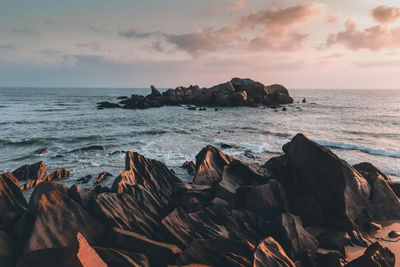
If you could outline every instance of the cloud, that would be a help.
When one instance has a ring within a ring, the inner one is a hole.
[[[352,20],[347,20],[345,23],[345,30],[338,33],[329,35],[326,42],[326,46],[329,47],[339,43],[343,44],[348,48],[352,50],[367,49],[377,51],[387,48],[395,49],[400,47],[400,27],[395,27],[393,28],[382,25],[376,25],[362,30],[358,30],[356,23]]]
[[[28,35],[35,36],[39,34],[39,31],[35,29],[31,28],[14,28],[9,31],[9,32],[15,34]]]
[[[92,41],[94,42],[82,43],[77,43],[76,46],[79,47],[89,47],[94,50],[99,50],[101,46],[101,45],[100,41]]]
[[[4,44],[0,45],[0,50],[15,50],[16,46],[13,44]]]
[[[203,28],[191,33],[183,34],[165,34],[167,42],[175,45],[177,49],[185,51],[194,57],[198,57],[207,53],[223,49],[225,50],[235,47],[246,47],[250,49],[260,48],[261,47],[286,50],[292,50],[301,47],[301,43],[306,39],[306,35],[292,32],[295,27],[301,24],[307,23],[323,13],[325,6],[317,3],[310,3],[308,4],[279,9],[275,8],[271,8],[243,16],[238,19],[229,25],[218,29],[207,28]],[[299,43],[290,43],[298,41]]]
[[[239,10],[243,9],[247,7],[247,0],[235,0],[235,1],[227,3],[227,7],[234,10]]]
[[[400,17],[400,8],[381,5],[377,7],[371,11],[371,14],[375,21],[379,23],[386,24],[390,24],[396,22]]]
[[[330,15],[326,18],[326,21],[327,23],[334,24],[338,22],[339,20],[340,14],[338,13],[334,13]]]
[[[142,32],[132,29],[131,30],[121,31],[117,34],[120,36],[126,38],[130,38],[145,39],[157,34],[159,33],[157,32]]]

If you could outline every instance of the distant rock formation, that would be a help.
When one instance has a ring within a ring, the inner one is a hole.
[[[255,107],[260,106],[275,107],[281,104],[288,104],[293,103],[293,99],[289,96],[289,92],[284,86],[277,84],[266,86],[259,82],[248,79],[233,78],[231,81],[214,86],[210,88],[201,88],[197,85],[186,87],[181,86],[174,89],[169,89],[161,94],[152,84],[150,94],[146,96],[134,95],[119,102],[119,104],[107,102],[98,102],[98,108],[114,108],[137,109],[143,109],[163,106],[167,105],[171,106],[184,104],[202,106],[246,106]]]

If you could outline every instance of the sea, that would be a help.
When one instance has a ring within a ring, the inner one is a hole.
[[[277,109],[241,107],[225,107],[217,111],[213,108],[208,108],[204,111],[188,110],[186,106],[172,106],[142,110],[108,109],[98,110],[95,103],[102,101],[117,102],[116,97],[150,93],[150,88],[0,88],[0,173],[11,171],[23,165],[44,161],[50,171],[60,168],[65,168],[71,172],[71,177],[58,181],[67,185],[77,184],[83,187],[92,187],[94,181],[99,173],[106,171],[117,177],[124,169],[125,151],[136,151],[149,158],[159,160],[175,171],[184,182],[192,179],[180,166],[187,160],[194,160],[197,153],[204,147],[210,144],[220,148],[223,152],[239,159],[263,164],[270,158],[282,154],[282,145],[290,141],[295,134],[301,133],[323,146],[327,147],[350,164],[369,161],[393,178],[400,181],[400,90],[318,90],[294,89],[289,91],[295,102],[286,106],[287,111],[282,111],[282,107]],[[103,146],[107,149],[82,152],[71,152],[72,150],[93,145]],[[48,152],[42,155],[35,155],[33,151],[48,147]],[[93,176],[86,184],[77,180],[88,175]],[[103,186],[109,186],[112,182],[112,178],[104,182]],[[223,144],[231,147],[222,149]],[[307,103],[301,103],[304,97]]]

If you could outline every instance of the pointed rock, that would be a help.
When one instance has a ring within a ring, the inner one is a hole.
[[[47,168],[43,161],[42,161],[29,165],[25,165],[13,171],[13,173],[18,180],[21,181],[25,180],[32,179],[34,180],[39,179],[45,176],[47,169]]]
[[[366,266],[387,267],[394,267],[395,265],[395,255],[387,248],[382,247],[379,242],[374,242],[376,243],[371,244],[365,251],[363,255],[345,265],[345,267],[357,267]]]
[[[254,261],[253,266],[256,267],[294,267],[296,266],[290,258],[286,254],[284,250],[279,243],[275,241],[272,237],[268,237],[268,238],[262,241],[258,246],[254,254]]]

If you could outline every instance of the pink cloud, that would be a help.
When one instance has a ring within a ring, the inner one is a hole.
[[[311,21],[324,12],[325,6],[317,3],[310,3],[308,4],[295,6],[281,9],[273,8],[257,12],[241,17],[228,26],[217,29],[204,28],[188,34],[166,34],[167,41],[175,45],[177,49],[185,51],[194,57],[198,57],[210,52],[232,48],[259,49],[270,49],[293,50],[300,47],[307,35],[298,33],[293,31],[297,26]]]
[[[236,0],[232,2],[229,2],[227,5],[227,6],[232,9],[235,10],[240,10],[245,8],[246,6],[247,8],[247,0]]]
[[[332,24],[334,24],[338,22],[340,17],[340,14],[338,13],[334,13],[330,15],[326,18],[326,22]]]
[[[367,49],[375,51],[381,50],[385,48],[393,49],[400,48],[400,27],[393,27],[393,28],[382,25],[377,25],[362,30],[358,30],[356,23],[352,20],[347,20],[345,23],[345,30],[340,32],[336,34],[331,34],[328,38],[326,42],[327,46],[331,46],[335,44],[342,43],[348,48],[352,50]]]
[[[372,17],[379,23],[386,24],[390,24],[396,22],[400,17],[400,8],[387,6],[381,5],[372,10],[371,13]]]

